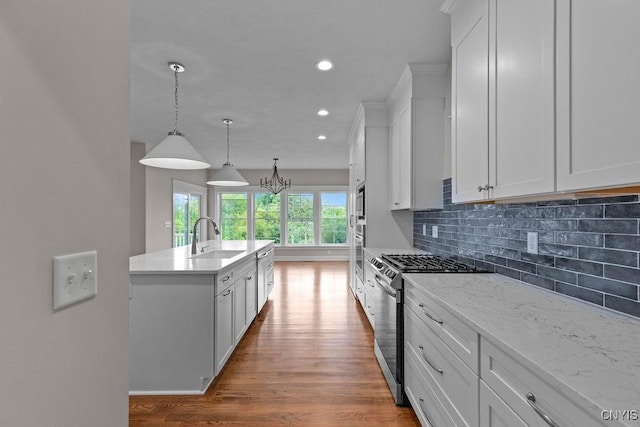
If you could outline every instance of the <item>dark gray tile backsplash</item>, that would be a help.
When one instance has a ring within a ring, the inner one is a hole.
[[[492,270],[497,273],[640,318],[640,203],[637,195],[575,200],[566,200],[519,204],[470,204],[452,205],[451,200],[451,178],[444,181],[444,209],[436,211],[418,211],[414,213],[414,247],[442,255],[455,256],[462,261]],[[526,253],[526,240],[528,231],[538,231],[539,254]],[[431,237],[431,228],[438,225],[438,238]],[[426,223],[427,236],[421,233]]]

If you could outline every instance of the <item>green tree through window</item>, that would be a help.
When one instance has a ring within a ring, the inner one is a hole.
[[[346,193],[342,192],[334,193],[321,193],[321,216],[320,220],[321,234],[321,244],[344,244],[347,240],[347,214]]]
[[[293,245],[309,245],[314,244],[314,193],[302,193],[300,194],[288,194],[288,201],[287,237],[287,243]]]
[[[262,193],[255,193],[254,224],[254,231],[255,239],[274,240],[276,244],[280,244],[281,224],[280,194]]]
[[[220,224],[222,240],[247,240],[247,193],[223,193],[221,196],[221,224]]]

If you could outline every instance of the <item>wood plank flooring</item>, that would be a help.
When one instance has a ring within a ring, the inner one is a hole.
[[[277,262],[275,273],[276,285],[266,305],[239,345],[224,371],[203,396],[130,396],[130,426],[193,426],[216,425],[261,426],[420,426],[413,409],[396,407],[373,353],[373,334],[365,316],[347,286],[348,262]]]

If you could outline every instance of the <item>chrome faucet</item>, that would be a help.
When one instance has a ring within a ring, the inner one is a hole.
[[[213,219],[209,217],[201,217],[196,220],[193,229],[191,249],[191,254],[194,255],[197,253],[197,243],[196,230],[198,225],[201,220],[205,220],[210,222],[213,226],[215,234],[219,236],[220,232],[217,225]]]

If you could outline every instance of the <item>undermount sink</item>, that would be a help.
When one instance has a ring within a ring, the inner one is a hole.
[[[187,258],[192,259],[226,259],[234,257],[246,251],[242,250],[210,250],[192,255]]]

